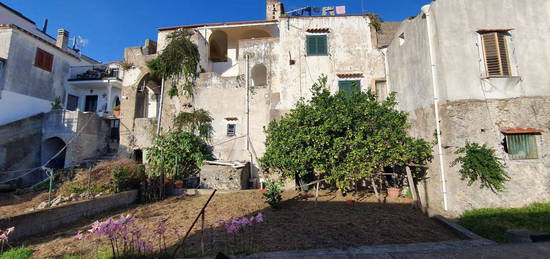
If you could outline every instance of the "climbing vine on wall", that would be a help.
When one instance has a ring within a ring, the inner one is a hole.
[[[153,76],[160,78],[171,81],[172,87],[168,92],[169,97],[179,96],[182,92],[192,97],[195,83],[199,70],[200,55],[197,47],[191,40],[192,33],[184,30],[178,30],[167,36],[168,44],[156,58],[148,62],[147,64]]]
[[[213,120],[209,112],[203,109],[198,109],[191,112],[180,112],[174,119],[174,125],[176,129],[180,130],[184,130],[205,139],[210,139],[213,133],[213,128],[211,123]]]
[[[496,151],[485,144],[481,145],[477,143],[466,143],[465,147],[460,148],[454,153],[460,156],[452,162],[452,166],[459,164],[461,164],[461,168],[459,172],[461,174],[462,180],[467,180],[469,186],[479,181],[482,188],[488,188],[495,192],[499,192],[503,191],[505,182],[510,179],[505,170],[506,167],[500,158],[496,155]]]
[[[377,32],[381,30],[381,28],[383,21],[379,14],[373,13],[368,13],[367,16],[369,18],[370,22],[370,26],[372,26]]]

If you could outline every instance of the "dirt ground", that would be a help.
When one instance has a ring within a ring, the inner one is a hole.
[[[214,244],[227,237],[224,229],[215,223],[221,219],[226,220],[233,216],[239,217],[256,215],[259,211],[265,215],[265,223],[255,226],[255,252],[279,251],[283,250],[356,247],[368,245],[393,244],[458,240],[456,236],[417,210],[412,208],[408,199],[388,200],[384,203],[377,203],[373,197],[355,197],[355,202],[348,202],[349,197],[343,197],[339,194],[327,192],[320,192],[319,202],[315,205],[313,194],[306,195],[295,192],[285,192],[281,210],[273,211],[264,203],[261,193],[255,190],[224,194],[216,194],[206,210],[206,225],[211,227],[206,233],[212,233],[207,240],[213,244],[209,252],[213,253],[224,249]],[[191,224],[207,199],[208,195],[200,196],[176,196],[157,203],[139,205],[102,215],[96,218],[84,219],[59,231],[27,240],[24,244],[35,250],[34,257],[38,258],[55,257],[65,254],[91,254],[97,247],[89,241],[78,241],[73,238],[77,230],[86,230],[95,219],[105,219],[110,216],[131,214],[138,217],[138,224],[153,230],[160,219],[168,218],[168,228],[176,228],[184,233]],[[190,236],[187,251],[198,248],[200,237],[200,228],[196,226]],[[176,241],[176,236],[168,236],[168,244],[173,245]]]
[[[10,217],[15,216],[26,213],[26,209],[38,206],[42,202],[48,200],[48,192],[34,192],[20,195],[16,195],[12,193],[0,193],[0,218]]]

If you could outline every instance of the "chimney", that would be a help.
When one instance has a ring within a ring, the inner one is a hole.
[[[284,14],[284,7],[283,3],[277,0],[266,0],[266,20],[278,20],[281,15]]]
[[[67,49],[68,45],[69,35],[69,31],[68,31],[64,29],[59,29],[57,33],[57,35],[56,46],[63,49]]]
[[[48,19],[45,19],[44,22],[42,30],[43,33],[47,33],[48,21]]]

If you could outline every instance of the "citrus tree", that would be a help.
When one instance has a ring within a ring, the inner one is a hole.
[[[386,167],[404,166],[411,163],[423,165],[430,161],[432,157],[430,144],[422,139],[414,139],[406,134],[410,126],[407,122],[407,114],[396,109],[395,94],[391,94],[384,102],[378,102],[376,96],[370,92],[343,93],[331,94],[327,87],[327,77],[322,75],[312,88],[313,97],[310,101],[300,100],[294,109],[277,121],[273,121],[267,126],[266,152],[261,159],[262,166],[292,178],[310,178],[315,175],[334,185],[341,191],[349,191],[359,181],[371,178],[381,172]]]

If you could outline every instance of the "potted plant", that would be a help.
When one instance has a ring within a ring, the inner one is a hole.
[[[174,187],[177,189],[182,189],[184,185],[184,182],[181,180],[176,180],[174,184]]]
[[[120,105],[118,105],[114,107],[113,110],[113,115],[118,117],[119,115],[120,117]]]
[[[398,198],[400,196],[401,190],[402,189],[394,187],[390,187],[388,188],[387,189],[387,194],[389,198]]]

